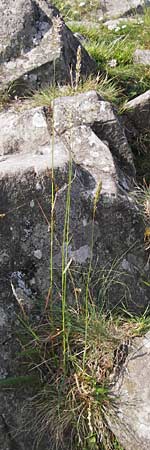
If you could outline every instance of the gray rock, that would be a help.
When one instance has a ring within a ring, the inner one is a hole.
[[[105,16],[110,18],[113,17],[125,16],[127,15],[141,13],[143,12],[143,8],[145,5],[145,0],[124,0],[124,2],[120,2],[120,0],[103,0],[101,1],[100,2],[101,8]],[[150,4],[149,0],[147,3],[147,7],[149,3]]]
[[[125,365],[120,374],[117,383],[113,389],[113,393],[117,398],[116,404],[117,406],[117,420],[112,422],[111,426],[119,440],[125,450],[132,450],[136,447],[136,450],[146,450],[150,448],[150,428],[149,424],[150,410],[150,386],[149,382],[150,364],[150,332],[145,335],[145,338],[136,338],[134,339],[126,361]]]
[[[54,101],[54,127],[58,135],[63,135],[67,129],[70,129],[75,126],[85,125],[90,126],[95,133],[97,137],[104,141],[106,141],[110,148],[113,155],[119,159],[123,167],[128,169],[126,170],[135,175],[132,153],[127,141],[124,131],[112,105],[99,96],[94,90],[85,94],[81,94],[74,99],[74,97],[59,98]]]
[[[80,43],[84,45],[88,40],[80,33],[79,32],[75,32],[74,35],[78,40]]]
[[[145,92],[146,93],[140,95],[132,100],[128,102],[127,102],[125,110],[125,116],[128,121],[128,125],[133,127],[139,131],[144,132],[150,129],[150,90],[149,90]]]
[[[112,105],[102,99],[94,90],[85,94],[57,99],[51,103],[51,108],[16,109],[14,107],[0,114],[0,188],[1,192],[0,217],[1,264],[0,273],[0,306],[2,325],[0,331],[0,355],[1,379],[20,374],[20,368],[15,360],[18,347],[16,332],[19,328],[16,314],[20,312],[18,303],[20,298],[24,308],[31,311],[38,306],[38,299],[45,301],[49,288],[50,232],[52,167],[53,159],[55,192],[55,227],[53,251],[53,257],[56,291],[54,286],[54,299],[61,281],[61,248],[65,216],[67,187],[68,183],[68,167],[72,155],[72,168],[69,248],[66,263],[73,269],[77,269],[75,284],[83,290],[83,272],[87,271],[91,255],[91,246],[93,207],[93,202],[102,183],[100,194],[97,199],[93,239],[94,243],[92,264],[94,268],[91,292],[97,302],[105,301],[108,308],[124,302],[130,310],[143,311],[149,301],[149,288],[141,281],[149,278],[148,256],[145,252],[143,244],[144,226],[138,209],[130,195],[133,184],[134,167],[131,150],[127,142],[123,128]],[[12,449],[31,450],[34,438],[31,432],[30,438],[25,433],[15,434],[21,426],[20,407],[29,394],[21,388],[18,393],[1,391],[0,398],[0,416],[4,417],[7,427],[0,423],[0,450]],[[74,301],[73,292],[68,280],[69,299],[71,303]],[[41,444],[40,450],[49,450],[49,443]],[[10,435],[15,444],[10,444]]]
[[[134,155],[134,160],[137,171],[137,175],[139,183],[143,182],[143,177],[149,185],[150,179],[150,136],[149,132],[150,128],[150,90],[129,101],[126,105],[124,113],[122,117],[124,125],[127,138],[132,148]]]
[[[133,56],[134,63],[137,64],[150,65],[150,50],[138,49],[136,49]]]
[[[17,208],[17,223],[15,212],[1,219],[2,237],[7,228],[7,233],[2,239],[3,245],[1,249],[1,255],[7,254],[7,259],[2,257],[2,264],[10,290],[8,273],[20,272],[26,274],[29,259],[32,268],[31,274],[23,279],[26,289],[32,286],[33,277],[35,281],[34,289],[41,294],[47,291],[49,280],[49,247],[47,243],[49,239],[49,220],[43,217],[50,217],[49,204],[49,199],[51,191],[51,179],[52,157],[55,173],[56,183],[58,187],[55,218],[58,229],[59,240],[61,244],[67,184],[67,166],[69,162],[69,153],[73,156],[72,207],[70,225],[74,243],[71,248],[71,258],[81,260],[80,248],[84,249],[90,247],[91,222],[90,218],[93,199],[97,191],[100,182],[102,181],[101,200],[97,209],[97,216],[95,228],[95,237],[98,241],[95,257],[101,259],[100,268],[106,260],[110,263],[120,255],[127,251],[127,266],[134,279],[131,284],[131,291],[135,302],[144,307],[147,301],[146,287],[140,285],[140,274],[146,264],[146,256],[143,247],[143,226],[136,207],[128,194],[132,188],[132,180],[135,172],[131,150],[126,139],[122,126],[111,104],[103,100],[95,91],[75,96],[56,99],[51,106],[51,111],[47,108],[36,108],[18,111],[13,108],[0,114],[1,131],[0,146],[0,165],[2,201],[0,213],[4,214]],[[61,252],[57,244],[54,253],[56,265],[59,265]],[[141,241],[141,249],[137,252],[135,247],[130,253],[130,248],[137,239]],[[119,300],[120,292],[116,293],[116,304]],[[40,210],[42,222],[38,223]],[[8,220],[7,227],[2,225]],[[53,141],[53,125],[54,127],[54,144]],[[45,213],[42,217],[43,206]],[[53,109],[53,122],[51,115]],[[129,304],[131,299],[128,294]],[[11,265],[13,259],[13,269]]]
[[[4,19],[0,37],[0,55],[1,60],[0,77],[0,89],[3,89],[11,83],[16,82],[15,86],[15,90],[19,93],[28,88],[33,89],[50,84],[55,81],[61,83],[70,81],[70,71],[72,67],[74,77],[75,72],[77,52],[79,42],[72,33],[66,26],[63,20],[60,18],[58,10],[52,6],[45,0],[27,0],[16,0],[15,5],[12,0],[9,2],[3,1],[1,5],[1,14]],[[81,75],[87,75],[96,70],[96,63],[91,59],[86,50],[81,48]]]
[[[22,0],[14,2],[13,0],[5,1],[7,0],[2,0],[0,6],[1,25],[0,34],[0,59],[1,63],[15,57],[15,58],[20,55],[21,51],[31,47],[32,48],[33,43],[32,41],[38,30],[38,25],[36,22],[36,11],[34,5],[30,0],[24,1]]]

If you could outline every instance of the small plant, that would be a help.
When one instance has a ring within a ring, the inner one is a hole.
[[[33,326],[27,318],[19,317],[22,325],[22,335],[19,336],[22,349],[20,356],[27,368],[28,374],[37,380],[39,384],[38,393],[26,404],[27,415],[29,422],[26,426],[28,431],[34,430],[37,440],[36,444],[39,449],[40,441],[45,433],[49,433],[51,449],[98,450],[110,450],[121,449],[110,429],[107,418],[116,417],[117,407],[117,401],[112,394],[112,383],[116,375],[116,369],[121,371],[122,363],[116,362],[116,350],[125,342],[131,343],[134,336],[141,335],[147,332],[150,328],[150,321],[147,309],[141,318],[125,312],[125,316],[113,316],[109,313],[105,313],[89,302],[88,307],[88,333],[86,337],[86,354],[85,350],[85,328],[86,306],[82,305],[78,310],[70,307],[65,311],[65,332],[66,342],[65,347],[66,353],[64,366],[64,333],[61,306],[53,309],[53,324],[49,315],[49,309],[44,310],[41,321]]]
[[[65,324],[65,334],[67,337],[68,346],[66,350],[65,371],[64,370],[64,345],[63,336],[64,330],[60,328],[61,320],[61,310],[56,309],[53,316],[57,318],[52,328],[50,320],[47,314],[43,317],[43,322],[36,326],[34,330],[36,337],[23,346],[23,356],[30,365],[30,372],[40,376],[43,386],[37,395],[31,402],[31,406],[34,411],[35,416],[32,426],[38,434],[37,442],[44,432],[49,431],[51,438],[51,448],[56,448],[60,445],[65,447],[65,435],[71,431],[70,444],[79,449],[88,448],[95,444],[92,448],[98,448],[98,442],[104,442],[107,449],[106,442],[111,439],[111,434],[105,418],[105,413],[109,414],[113,406],[113,401],[108,385],[108,375],[112,369],[113,365],[113,350],[119,341],[119,334],[114,335],[114,326],[110,319],[107,322],[104,316],[97,315],[97,312],[92,309],[92,313],[88,317],[88,333],[86,351],[86,361],[83,368],[83,356],[85,344],[85,335],[84,308],[78,312],[72,309],[68,309],[66,316],[67,320]],[[23,336],[28,339],[30,335],[29,324],[23,319],[24,332]]]

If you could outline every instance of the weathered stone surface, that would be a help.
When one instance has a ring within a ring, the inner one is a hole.
[[[29,0],[25,2],[22,0],[14,2],[13,0],[6,1],[2,0],[0,6],[1,25],[0,34],[0,60],[1,62],[9,60],[9,59],[20,55],[22,49],[28,48],[32,47],[34,35],[36,35],[38,31],[38,23],[36,27],[36,12],[33,3]]]
[[[135,338],[134,340],[124,367],[114,388],[113,387],[113,392],[117,398],[117,420],[111,425],[120,442],[125,450],[132,450],[136,447],[136,450],[146,450],[150,448],[150,428],[149,424],[150,416],[150,385],[149,381],[150,367],[150,332],[145,335],[145,338]]]
[[[149,279],[149,269],[148,256],[145,252],[143,244],[144,226],[137,207],[130,195],[134,170],[131,151],[119,120],[111,105],[98,96],[95,91],[73,97],[56,99],[48,108],[18,109],[13,108],[0,114],[0,190],[1,194],[0,215],[0,262],[0,297],[1,325],[0,378],[4,379],[17,374],[19,369],[13,358],[17,350],[16,335],[18,303],[17,298],[21,299],[24,309],[31,312],[38,299],[45,299],[49,289],[50,231],[52,164],[53,158],[55,188],[55,227],[53,257],[55,279],[57,287],[61,281],[61,249],[66,203],[66,196],[68,181],[68,165],[72,155],[71,209],[70,207],[70,240],[68,254],[71,269],[78,268],[78,273],[88,268],[91,251],[91,242],[93,207],[93,202],[100,183],[102,183],[102,188],[96,209],[94,231],[93,265],[95,269],[93,276],[96,280],[95,288],[91,289],[94,299],[100,303],[103,298],[108,306],[114,306],[123,301],[132,310],[143,311],[149,301],[149,288],[142,282]],[[15,435],[20,425],[20,413],[15,412],[26,396],[22,391],[18,396],[5,391],[0,393],[0,418],[3,414],[8,428],[1,423],[0,450],[13,449],[9,440],[10,434],[20,450],[31,450],[34,436]],[[68,280],[69,298],[72,302],[73,292]],[[100,282],[105,279],[109,277],[109,289]],[[83,281],[78,278],[78,287],[83,289]],[[42,444],[40,450],[50,449]],[[57,291],[54,286],[54,295],[57,299]]]
[[[131,145],[134,156],[134,160],[137,172],[137,176],[139,183],[143,182],[143,177],[149,185],[150,179],[150,91],[146,91],[145,93],[128,102],[126,105],[125,111],[123,115],[123,120],[125,131],[128,141]]]
[[[139,131],[143,131],[143,132],[150,129],[150,90],[149,90],[130,101],[126,104],[125,116],[128,120],[128,126],[132,126]]]
[[[0,152],[1,193],[1,214],[7,214],[1,219],[2,235],[7,229],[6,240],[2,237],[1,257],[2,265],[10,290],[10,285],[8,273],[28,273],[27,265],[30,259],[29,270],[33,267],[31,280],[29,275],[27,290],[34,278],[34,289],[36,293],[47,292],[49,280],[49,250],[47,246],[48,232],[48,225],[44,218],[40,206],[44,204],[44,212],[49,218],[50,212],[51,180],[52,156],[55,172],[55,178],[58,188],[55,217],[60,241],[62,236],[67,176],[67,165],[69,161],[69,153],[73,158],[72,206],[72,211],[70,221],[71,233],[74,237],[69,251],[78,256],[77,250],[83,247],[83,253],[86,245],[90,248],[91,222],[90,218],[93,198],[101,180],[102,189],[95,227],[95,238],[98,242],[95,257],[100,259],[100,267],[108,260],[111,264],[112,260],[125,252],[130,253],[123,263],[129,268],[129,277],[135,277],[135,286],[132,280],[131,289],[134,301],[141,306],[147,303],[146,287],[139,285],[138,277],[146,264],[147,255],[144,256],[143,241],[143,226],[133,203],[128,194],[132,185],[132,177],[134,173],[134,167],[131,151],[120,123],[111,105],[99,97],[95,91],[73,97],[55,99],[50,109],[38,108],[18,111],[12,109],[0,114],[1,127]],[[141,239],[141,250],[137,252],[136,248],[130,252],[130,248],[137,239]],[[61,253],[56,244],[55,262],[59,264]],[[55,138],[53,145],[52,128],[52,121],[54,125]],[[36,223],[40,211],[42,223]],[[115,301],[119,301],[119,290]],[[120,240],[120,236],[124,236],[124,241]],[[11,241],[14,246],[11,250]],[[129,304],[131,299],[129,294]],[[45,274],[43,278],[43,269]]]
[[[55,82],[70,82],[70,71],[72,66],[73,75],[75,71],[77,51],[79,42],[67,27],[59,16],[59,11],[44,0],[27,0],[17,0],[14,8],[14,2],[3,2],[1,5],[1,14],[4,19],[0,37],[0,55],[1,60],[0,77],[0,89],[4,88],[13,82],[17,82],[16,90],[21,91],[26,87],[31,88],[37,88],[53,82],[55,77]],[[90,57],[83,47],[81,53],[81,75],[87,75],[96,69],[96,64]]]
[[[72,125],[77,126],[83,124],[91,127],[95,133],[101,140],[106,142],[111,150],[112,154],[120,160],[122,167],[133,175],[135,175],[132,153],[127,141],[124,131],[121,125],[113,107],[109,102],[104,101],[95,91],[91,91],[90,93],[84,94],[75,97],[69,97],[56,99],[54,103],[54,127],[58,135],[63,135],[67,129],[71,129]]]
[[[134,53],[134,57],[133,55],[134,61],[134,63],[139,64],[150,65],[150,50],[138,49],[137,48],[135,52]]]
[[[103,4],[102,5],[103,13],[108,16],[111,17],[121,16],[125,15],[129,15],[132,13],[141,13],[143,9],[142,9],[145,5],[145,1],[143,0],[125,0],[124,2],[120,2],[120,0],[103,0],[99,2]]]

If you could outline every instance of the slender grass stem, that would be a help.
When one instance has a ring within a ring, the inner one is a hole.
[[[53,251],[54,231],[54,212],[55,196],[54,177],[54,145],[55,141],[54,128],[54,104],[53,102],[53,106],[52,111],[53,109],[52,118],[52,138],[51,157],[51,168],[52,166],[51,173],[51,211],[50,230],[50,311],[52,325],[53,323]],[[53,99],[55,96],[55,70],[56,72],[55,63],[55,59],[54,62],[54,77],[53,88],[54,92],[53,93]]]
[[[91,275],[92,269],[93,248],[94,244],[94,228],[95,216],[97,205],[102,187],[102,185],[101,181],[100,181],[97,188],[94,199],[93,209],[92,228],[91,237],[91,241],[90,258],[88,271],[87,278],[85,296],[85,343],[83,355],[83,370],[85,369],[86,357],[87,348],[88,332],[88,326],[89,306],[89,288]]]
[[[63,364],[64,372],[66,369],[66,360],[67,342],[66,321],[66,309],[67,283],[67,270],[68,272],[67,266],[69,269],[68,262],[68,256],[69,234],[69,229],[70,219],[69,221],[70,213],[71,190],[72,170],[72,158],[71,153],[70,151],[69,158],[69,165],[68,182],[67,193],[66,202],[65,217],[63,234],[62,255],[62,324],[63,346]]]

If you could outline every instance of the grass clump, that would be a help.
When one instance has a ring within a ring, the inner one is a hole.
[[[22,337],[20,338],[22,350],[20,357],[27,364],[28,372],[40,379],[40,388],[38,392],[27,404],[28,414],[34,414],[27,427],[29,431],[34,430],[37,437],[37,449],[44,434],[49,433],[51,449],[64,449],[96,450],[121,449],[112,433],[108,424],[108,418],[115,417],[117,410],[117,402],[112,393],[112,384],[122,367],[122,361],[118,362],[117,373],[116,370],[116,351],[124,343],[131,343],[134,336],[141,335],[148,331],[150,327],[148,311],[140,318],[129,314],[125,316],[112,316],[111,313],[106,313],[101,309],[90,303],[87,318],[88,332],[86,336],[86,354],[85,350],[85,324],[86,306],[82,305],[78,309],[69,307],[65,311],[65,365],[64,361],[64,335],[61,306],[53,309],[53,322],[49,313],[49,308],[43,310],[43,316],[39,323],[31,324],[28,318],[23,316],[20,320],[22,327]]]
[[[145,222],[146,224],[148,220],[150,223],[150,184],[147,184],[144,178],[143,183],[143,185],[139,186],[141,185],[136,186],[134,191],[133,194],[136,202],[141,208],[141,212]]]
[[[122,90],[118,87],[113,79],[108,79],[107,76],[103,77],[104,76],[97,75],[97,77],[91,76],[85,81],[80,81],[76,87],[75,86],[67,85],[62,87],[58,86],[54,88],[50,86],[50,87],[40,91],[34,93],[30,101],[33,105],[38,106],[49,105],[52,100],[58,97],[67,96],[73,96],[77,94],[87,92],[91,90],[96,90],[105,100],[113,102],[117,102],[117,100],[121,94]]]

